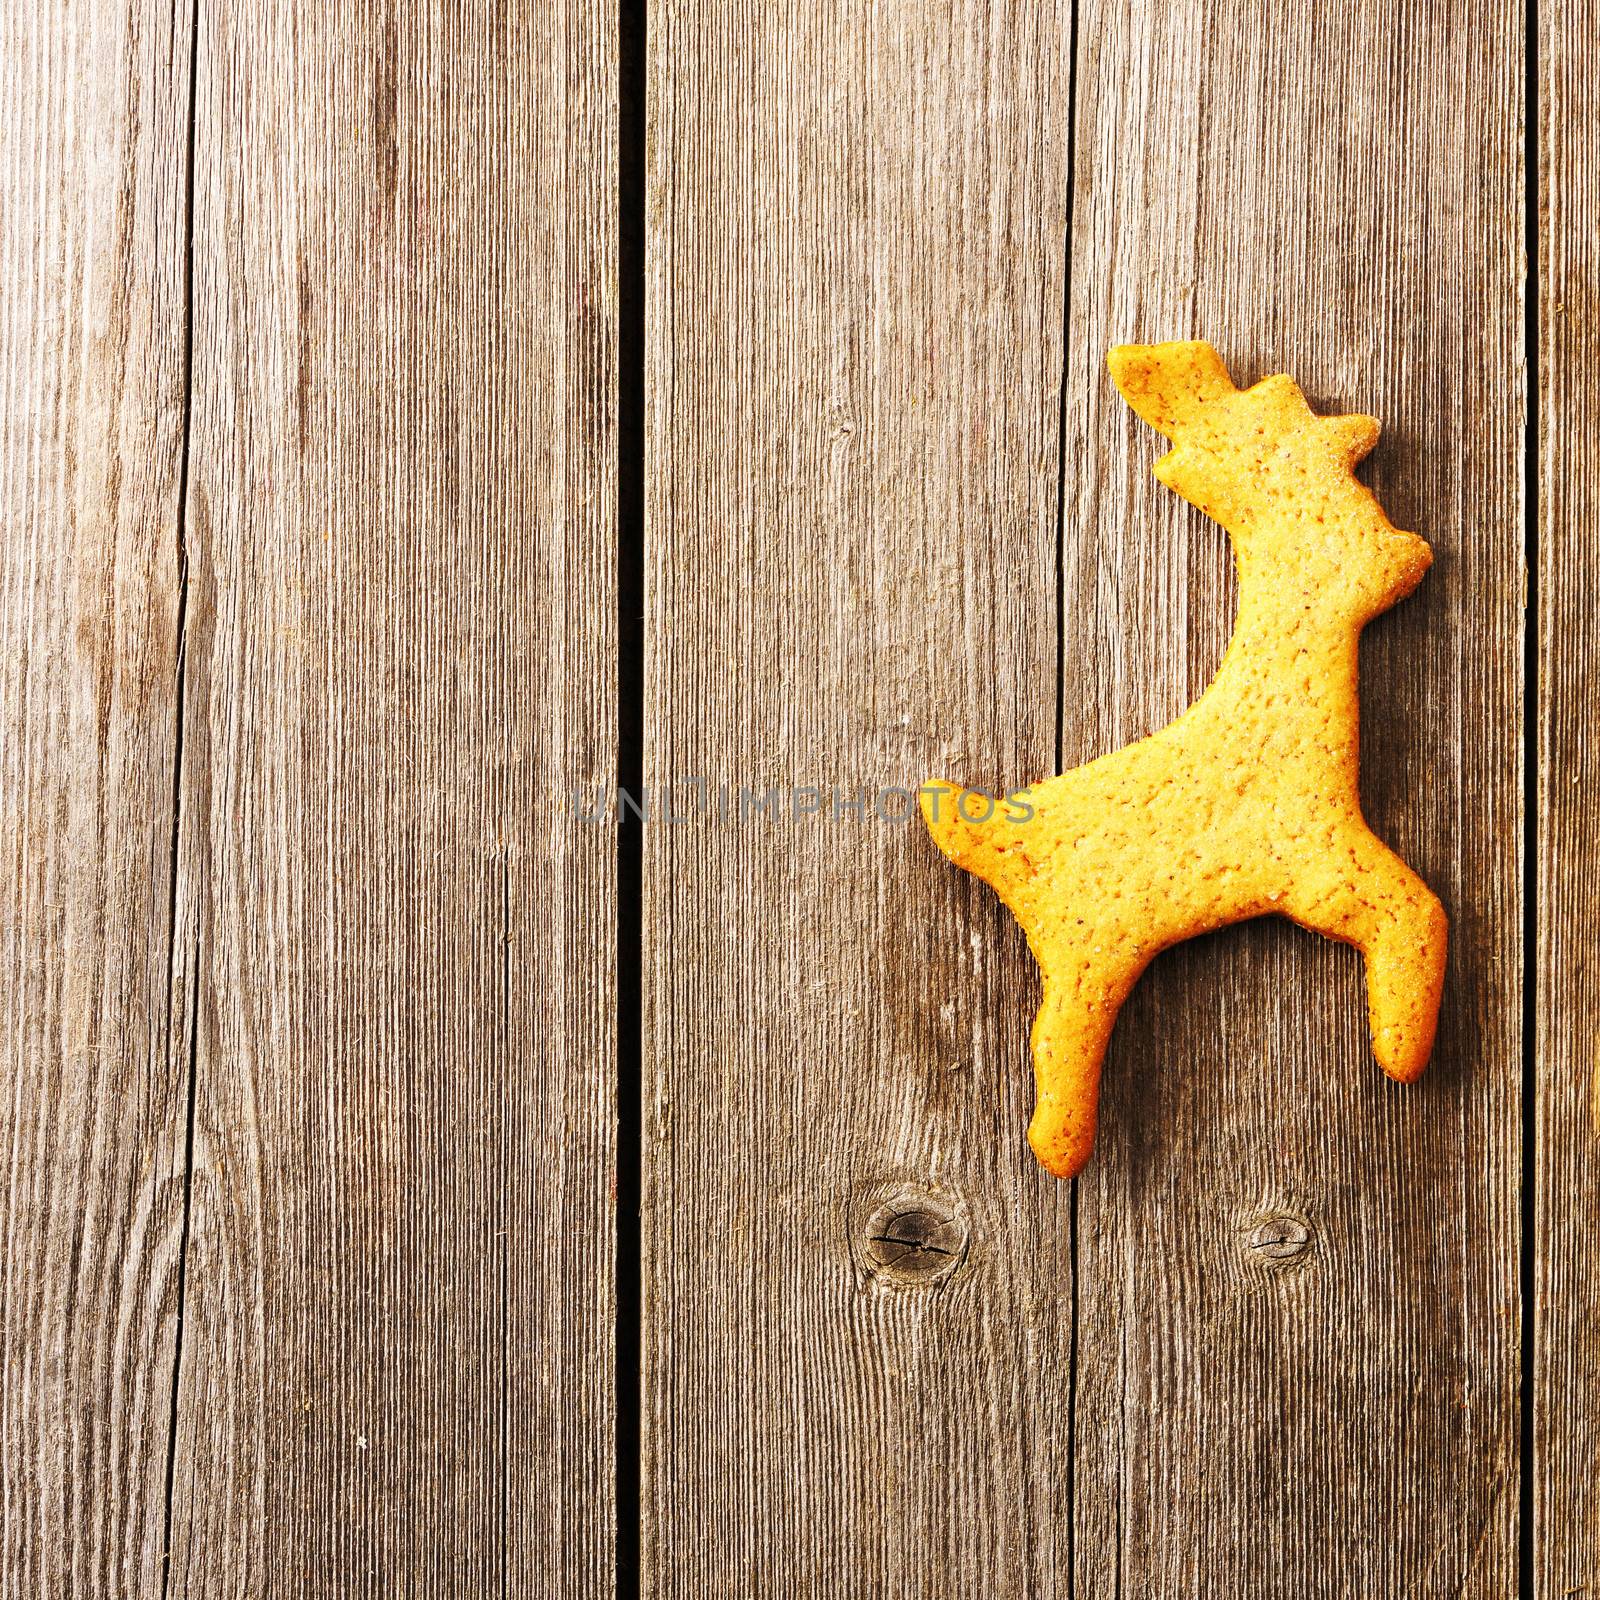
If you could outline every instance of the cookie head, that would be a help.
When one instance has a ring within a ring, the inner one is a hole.
[[[1276,374],[1240,391],[1214,349],[1203,341],[1184,342],[1115,348],[1107,358],[1113,380],[1134,411],[1171,440],[1174,447],[1155,464],[1155,476],[1228,529],[1243,574],[1293,573],[1326,604],[1364,618],[1384,609],[1414,589],[1431,563],[1431,549],[1419,536],[1395,528],[1353,470],[1379,437],[1377,420],[1363,415],[1317,416],[1292,378]]]

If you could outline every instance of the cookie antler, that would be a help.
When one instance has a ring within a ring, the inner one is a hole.
[[[1115,348],[1107,359],[1113,380],[1133,410],[1170,439],[1174,447],[1154,464],[1155,477],[1226,526],[1239,553],[1245,582],[1266,563],[1304,571],[1320,545],[1337,551],[1339,583],[1350,592],[1351,608],[1365,620],[1411,591],[1432,562],[1427,542],[1392,525],[1369,490],[1355,478],[1353,468],[1372,448],[1380,434],[1377,420],[1365,415],[1318,416],[1292,377],[1277,373],[1242,391],[1236,388],[1216,351],[1207,343],[1196,341]]]
[[[922,806],[931,833],[949,858],[991,883],[1022,924],[1043,972],[1044,995],[1032,1036],[1039,1099],[1028,1136],[1042,1164],[1064,1178],[1078,1173],[1093,1147],[1101,1064],[1118,1010],[1150,959],[1173,943],[1233,922],[1274,912],[1364,951],[1374,1055],[1392,1078],[1410,1082],[1430,1054],[1444,970],[1447,924],[1437,898],[1364,824],[1358,798],[1357,642],[1364,621],[1411,591],[1432,557],[1418,536],[1395,529],[1351,469],[1378,436],[1371,417],[1316,417],[1291,378],[1271,377],[1241,392],[1208,343],[1120,347],[1108,358],[1113,378],[1135,411],[1174,442],[1156,475],[1226,526],[1239,555],[1240,599],[1236,632],[1213,685],[1178,721],[1137,744],[1026,790],[977,822],[953,785],[925,785]]]

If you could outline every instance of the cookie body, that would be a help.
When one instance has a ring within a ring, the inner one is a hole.
[[[1028,1137],[1042,1165],[1063,1178],[1077,1175],[1093,1148],[1101,1062],[1120,1006],[1153,956],[1179,941],[1243,919],[1276,913],[1364,952],[1374,1054],[1389,1076],[1408,1082],[1422,1071],[1431,1049],[1445,965],[1446,917],[1435,895],[1364,823],[1358,796],[1358,639],[1365,622],[1412,591],[1432,560],[1424,540],[1394,528],[1352,470],[1378,437],[1372,418],[1315,416],[1292,379],[1275,375],[1241,392],[1209,344],[1189,342],[1112,350],[1112,379],[1134,410],[1174,442],[1155,475],[1228,529],[1240,579],[1237,625],[1213,684],[1180,719],[1143,741],[1022,791],[982,821],[988,802],[962,804],[959,786],[935,782],[923,787],[922,812],[941,850],[994,888],[1022,926],[1043,974],[1043,998],[1032,1036],[1038,1098]]]

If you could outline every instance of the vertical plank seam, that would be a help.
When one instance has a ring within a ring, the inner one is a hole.
[[[1523,621],[1523,893],[1520,1254],[1519,1495],[1518,1544],[1519,1593],[1530,1597],[1535,1591],[1535,1419],[1533,1414],[1536,1337],[1537,1038],[1539,791],[1539,745],[1542,722],[1539,697],[1539,613],[1538,602],[1540,482],[1540,228],[1539,25],[1537,0],[1526,0],[1524,15],[1524,279],[1525,398],[1523,484],[1525,602]]]
[[[177,943],[187,662],[186,643],[190,583],[187,528],[193,412],[193,280],[195,166],[199,0],[192,0],[189,21],[188,100],[184,182],[183,320],[181,380],[183,406],[176,512],[178,586],[175,664],[176,676],[170,860],[169,923],[166,986],[166,1057],[171,1060],[172,1005]],[[177,1270],[176,1317],[164,1483],[161,1594],[165,1600],[170,1586],[185,1311],[188,1286],[187,1263],[191,1232],[198,1048],[199,944],[197,935],[191,950],[187,1024],[184,1145],[182,1163],[182,1201]],[[171,30],[176,37],[178,18],[176,0],[171,13]]]
[[[505,1205],[509,1174],[502,1174],[500,1189],[501,1207],[498,1260],[500,1391],[498,1424],[500,1473],[497,1540],[500,1565],[499,1600],[509,1600],[510,1550],[510,1414],[511,1384],[509,1342],[509,1220]],[[500,993],[499,1020],[501,1039],[511,1038],[512,937],[510,851],[509,843],[500,851]]]
[[[645,173],[648,0],[618,0],[618,310],[616,511],[618,804],[617,813],[617,1119],[615,1352],[616,1386],[616,1600],[640,1595],[641,1456],[642,1396],[640,1377],[642,1266],[640,1199],[642,1191],[642,948],[643,818],[628,820],[622,796],[643,793],[644,680]]]
[[[1055,772],[1064,770],[1065,668],[1065,529],[1067,405],[1076,183],[1076,134],[1079,0],[1070,0],[1068,42],[1068,94],[1066,112],[1066,187],[1058,421],[1056,536],[1056,665]],[[1079,1308],[1079,1184],[1076,1178],[1071,1181],[1068,1209],[1070,1280],[1067,1391],[1067,1600],[1076,1596],[1076,1547],[1077,1493],[1076,1474]]]
[[[162,1554],[162,1595],[165,1600],[169,1589],[172,1556],[171,1545],[174,1512],[179,1403],[185,1305],[187,1289],[187,1259],[190,1237],[196,1094],[198,981],[199,947],[197,938],[191,952],[187,1070],[188,1079],[183,1160],[183,1200],[180,1230],[177,1281],[177,1314],[164,1486]]]

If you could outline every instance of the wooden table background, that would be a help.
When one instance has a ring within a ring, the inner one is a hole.
[[[0,18],[0,763],[6,861],[0,963],[0,1596],[602,1596],[717,1597],[1566,1597],[1600,1592],[1593,1076],[1600,1028],[1591,734],[1597,701],[1600,11],[1591,0],[1387,0],[1343,9],[1216,0],[955,0],[488,4],[6,0]],[[1182,710],[1220,660],[1235,595],[1224,536],[1150,478],[1156,447],[1104,378],[1113,342],[1209,337],[1243,380],[1287,369],[1323,408],[1372,411],[1386,427],[1367,474],[1396,521],[1433,541],[1434,571],[1363,643],[1366,809],[1446,900],[1455,941],[1435,1066],[1403,1090],[1369,1060],[1357,958],[1277,922],[1247,925],[1163,956],[1124,1013],[1109,1060],[1099,1152],[1076,1185],[1048,1179],[1026,1150],[1032,963],[995,899],[869,798],[934,775],[1009,788],[1134,739]],[[722,788],[822,792],[820,816],[665,821]],[[577,803],[624,777],[656,801],[647,826],[586,823]]]

